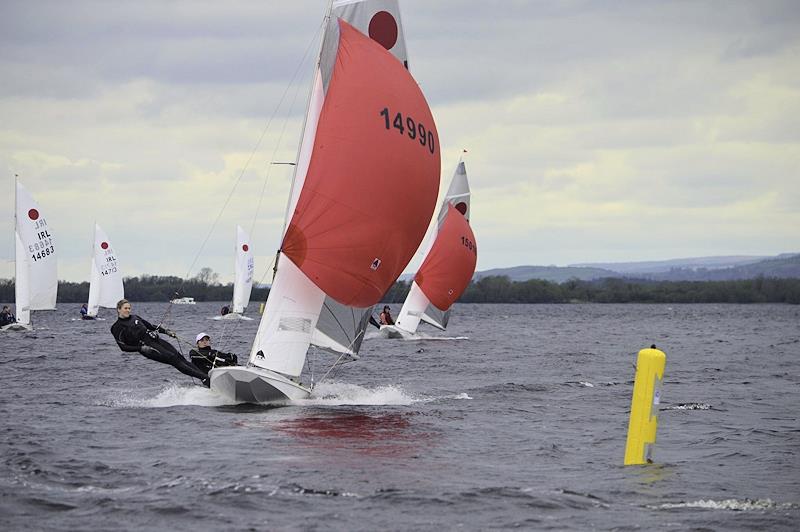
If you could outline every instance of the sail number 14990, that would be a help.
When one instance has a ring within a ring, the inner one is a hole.
[[[406,133],[411,140],[418,139],[420,145],[427,148],[432,155],[435,151],[435,143],[433,133],[421,123],[416,122],[412,117],[405,117],[399,112],[395,114],[393,119],[387,106],[379,114],[384,117],[385,126],[388,131],[394,127],[401,135]]]

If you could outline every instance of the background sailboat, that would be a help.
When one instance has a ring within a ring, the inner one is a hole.
[[[243,315],[249,303],[252,288],[254,271],[254,262],[253,253],[250,244],[250,239],[247,233],[241,227],[237,225],[237,231],[235,265],[235,274],[232,305],[229,313],[219,316],[213,318],[217,320],[222,319],[238,319],[251,320],[253,319]]]
[[[56,248],[51,229],[40,207],[24,187],[17,180],[15,196],[15,239],[16,243],[15,254],[15,279],[16,323],[5,326],[2,330],[32,330],[31,312],[37,310],[55,310],[58,284]]]
[[[368,0],[361,2],[335,2],[332,7],[313,84],[288,207],[284,235],[276,267],[276,274],[247,366],[218,368],[211,371],[211,388],[238,401],[266,403],[307,397],[311,388],[298,383],[310,344],[321,337],[316,331],[327,297],[344,307],[366,309],[377,303],[403,270],[422,239],[437,197],[440,160],[438,137],[432,115],[418,85],[398,59],[387,51],[398,45],[399,12],[396,2]],[[377,223],[387,212],[393,214],[392,226]]]
[[[407,337],[416,331],[421,320],[442,330],[446,329],[449,319],[451,306],[460,296],[468,285],[475,270],[477,255],[476,240],[469,224],[470,208],[470,191],[464,162],[460,160],[439,212],[436,231],[432,237],[422,265],[416,274],[408,295],[394,325],[380,327],[382,335],[389,337]]]
[[[87,317],[96,319],[100,307],[109,308],[115,308],[118,301],[124,298],[124,293],[122,273],[117,256],[108,237],[98,224],[95,225],[89,294],[87,306]]]

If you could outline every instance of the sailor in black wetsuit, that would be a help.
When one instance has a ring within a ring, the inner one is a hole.
[[[203,371],[207,372],[216,367],[233,366],[238,364],[238,358],[236,354],[222,352],[212,348],[210,344],[210,336],[206,333],[199,333],[196,337],[196,349],[191,349],[189,353],[192,363]]]
[[[120,348],[123,352],[138,352],[149,359],[171,365],[184,374],[200,379],[204,385],[208,385],[208,375],[189,362],[176,350],[174,346],[158,337],[158,331],[175,338],[175,333],[167,329],[154,326],[139,316],[131,314],[131,304],[124,299],[117,302],[118,320],[111,326],[111,332]]]
[[[0,313],[0,327],[16,323],[16,318],[11,312],[10,308],[6,304]]]

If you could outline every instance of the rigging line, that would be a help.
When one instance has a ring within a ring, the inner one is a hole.
[[[317,40],[320,33],[324,27],[324,23],[321,23],[317,29],[312,39],[310,40],[301,60],[298,64],[286,89],[281,99],[281,104],[288,92],[289,88],[294,82],[302,66],[306,64],[306,60],[313,45]],[[299,84],[297,84],[290,104],[278,139],[275,145],[272,156],[271,161],[275,161],[274,160],[283,138],[291,111],[295,104],[300,88]],[[277,163],[271,162],[267,169],[257,207],[250,230],[252,236],[260,211],[272,165],[277,164],[286,164],[284,163]]]
[[[343,352],[340,355],[331,367],[316,384],[318,384],[326,379],[327,377],[339,364],[343,357],[351,355]],[[364,331],[361,331],[350,343],[347,347],[348,349],[352,349],[352,347],[358,338],[364,334]]]
[[[308,46],[292,77],[283,92],[278,104],[264,127],[258,140],[222,206],[192,263],[184,278],[184,282],[189,276],[209,239],[238,186],[259,148],[263,139],[277,114],[297,75],[305,61],[312,44],[316,41],[316,35],[320,32],[318,29]]]

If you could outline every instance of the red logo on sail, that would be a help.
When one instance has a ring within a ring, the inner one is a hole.
[[[249,246],[247,244],[243,244],[242,246],[242,250],[245,252],[247,252],[249,250]]]
[[[37,209],[29,209],[28,214],[29,218],[34,221],[38,219],[40,215]]]
[[[371,38],[383,46],[385,49],[390,50],[396,44],[398,35],[398,26],[393,16],[388,11],[379,11],[374,15],[370,21],[368,31],[370,39]]]
[[[102,242],[100,246],[103,250],[104,250],[108,249],[109,245],[107,242]]]

